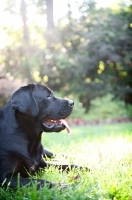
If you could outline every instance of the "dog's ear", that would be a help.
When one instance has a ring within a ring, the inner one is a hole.
[[[34,84],[29,84],[29,85],[22,87],[19,89],[13,94],[11,102],[12,104],[13,109],[17,110],[30,116],[35,117],[37,116],[39,111],[37,103],[33,95],[33,90],[35,86]]]

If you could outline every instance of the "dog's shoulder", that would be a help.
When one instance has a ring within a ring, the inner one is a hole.
[[[6,119],[6,113],[7,115],[6,107],[4,107],[0,109],[0,135],[2,132],[2,130],[4,126]]]

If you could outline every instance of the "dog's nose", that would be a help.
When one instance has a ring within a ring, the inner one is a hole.
[[[71,100],[70,99],[68,103],[70,107],[73,107],[74,106],[74,102]]]

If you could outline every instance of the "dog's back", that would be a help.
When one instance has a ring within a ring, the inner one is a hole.
[[[16,123],[15,112],[11,106],[9,101],[8,104],[0,110],[0,183],[2,183],[2,181],[13,173],[16,173],[18,168],[20,169],[20,167],[22,163],[17,161],[22,160],[20,161],[28,160],[27,143],[27,141],[22,132],[20,132],[19,125]],[[19,133],[18,131],[19,128]]]

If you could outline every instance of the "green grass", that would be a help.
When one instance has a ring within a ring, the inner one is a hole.
[[[89,172],[76,170],[72,171],[68,174],[64,172],[65,173],[61,173],[56,169],[52,168],[46,169],[45,173],[42,171],[35,176],[37,177],[51,181],[55,182],[60,181],[70,186],[66,189],[61,190],[58,188],[54,188],[49,190],[46,186],[39,191],[36,191],[36,184],[32,187],[23,187],[21,190],[18,183],[18,189],[14,191],[9,188],[8,187],[4,189],[0,188],[0,200],[68,200],[131,200],[132,198],[132,124],[128,123],[124,124],[119,124],[99,126],[71,127],[71,134],[68,134],[64,131],[60,133],[43,133],[43,142],[46,148],[58,154],[58,158],[60,161],[60,163],[72,163],[79,164],[83,166],[87,166],[92,170]],[[68,156],[67,160],[60,155],[61,152]],[[79,173],[79,179],[75,180],[75,178]]]

